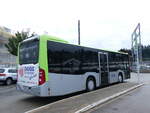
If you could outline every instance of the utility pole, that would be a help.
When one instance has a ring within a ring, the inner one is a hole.
[[[78,20],[78,45],[80,45],[80,20]]]

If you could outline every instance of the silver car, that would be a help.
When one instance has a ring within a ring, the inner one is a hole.
[[[16,82],[17,78],[17,69],[13,68],[0,68],[0,80],[1,82],[5,82],[7,86],[8,85],[9,85],[13,83],[14,82]]]

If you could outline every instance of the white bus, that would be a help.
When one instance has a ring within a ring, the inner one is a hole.
[[[91,91],[98,87],[118,82],[122,82],[126,79],[130,78],[129,56],[125,53],[116,52],[105,50],[97,49],[69,44],[65,41],[52,36],[44,35],[39,36],[35,36],[23,41],[20,45],[18,51],[18,70],[17,89],[20,91],[37,96],[43,97],[50,96],[57,96],[64,95],[84,90]]]

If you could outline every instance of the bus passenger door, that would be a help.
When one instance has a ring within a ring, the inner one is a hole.
[[[98,54],[99,63],[99,67],[100,79],[100,84],[101,82],[100,86],[107,85],[109,82],[108,78],[109,80],[109,71],[108,58],[108,53],[100,52]]]

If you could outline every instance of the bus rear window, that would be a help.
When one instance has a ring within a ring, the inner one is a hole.
[[[29,41],[21,43],[21,44],[19,48],[19,64],[34,64],[38,63],[39,49],[39,41],[37,40],[32,40],[30,41]]]

